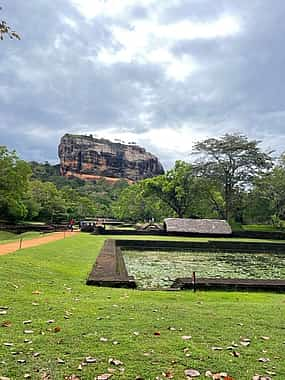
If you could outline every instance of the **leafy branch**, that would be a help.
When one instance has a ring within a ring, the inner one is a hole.
[[[19,34],[15,31],[11,29],[11,28],[7,23],[5,20],[1,20],[3,21],[0,21],[0,40],[4,40],[4,36],[6,35],[7,36],[11,38],[9,39],[15,39],[20,40],[21,38]],[[0,7],[0,10],[2,10],[2,7]]]

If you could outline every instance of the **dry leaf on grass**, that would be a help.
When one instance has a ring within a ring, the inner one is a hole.
[[[85,362],[88,364],[92,364],[97,362],[97,359],[93,357],[89,356],[85,358]]]
[[[32,334],[35,332],[32,330],[24,330],[24,334]]]
[[[261,362],[265,363],[270,361],[270,359],[268,358],[261,357],[263,358],[259,358],[258,361]]]
[[[122,363],[121,361],[116,359],[110,358],[108,361],[108,363],[116,366],[123,365],[123,361]]]
[[[113,375],[109,373],[109,375],[107,372],[106,374],[102,374],[97,376],[95,379],[96,380],[106,380],[110,379]]]
[[[8,320],[5,320],[7,321],[3,321],[1,324],[1,328],[2,327],[8,328],[12,326],[12,322]]]
[[[188,369],[184,371],[185,376],[186,376],[191,378],[198,377],[200,376],[200,372],[194,369]]]

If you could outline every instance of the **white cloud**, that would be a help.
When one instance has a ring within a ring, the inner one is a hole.
[[[227,15],[223,15],[215,21],[204,23],[200,22],[184,21],[166,25],[159,24],[156,19],[150,19],[147,21],[135,21],[129,28],[125,28],[117,26],[111,28],[114,38],[119,44],[119,50],[103,48],[99,51],[98,60],[105,64],[114,64],[118,62],[130,63],[136,61],[136,62],[162,64],[168,77],[177,80],[183,80],[193,72],[199,68],[192,56],[185,55],[178,59],[171,51],[171,47],[176,41],[202,39],[215,39],[230,36],[240,32],[240,25],[237,19],[232,16]]]
[[[124,13],[127,8],[136,5],[134,4],[140,5],[139,4],[147,6],[151,4],[156,2],[156,0],[136,0],[136,2],[133,0],[71,0],[71,2],[79,11],[86,19],[91,19],[97,16],[101,15],[111,17],[116,17]]]

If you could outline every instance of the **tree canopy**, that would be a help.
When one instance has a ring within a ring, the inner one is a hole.
[[[144,181],[145,193],[147,196],[154,195],[160,199],[181,218],[186,217],[193,216],[193,212],[192,207],[194,199],[198,189],[198,180],[195,176],[191,165],[182,161],[176,161],[174,168],[168,171],[164,174]]]
[[[31,171],[30,166],[24,161],[19,159],[15,151],[10,151],[4,146],[0,146],[0,217],[4,218],[13,219],[24,218],[27,212],[23,199],[24,195],[28,188]]]
[[[229,220],[233,211],[233,204],[235,192],[240,188],[248,186],[257,175],[272,167],[272,161],[270,154],[262,152],[258,146],[261,141],[253,140],[249,141],[246,136],[238,134],[226,134],[219,138],[212,138],[199,142],[194,145],[194,154],[199,154],[199,159],[196,166],[201,175],[211,179],[222,185],[222,187],[225,203],[225,218]]]

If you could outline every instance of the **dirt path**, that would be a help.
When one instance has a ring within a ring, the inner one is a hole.
[[[21,248],[27,248],[36,246],[48,243],[54,241],[62,239],[73,236],[79,232],[76,231],[72,232],[68,231],[64,232],[57,232],[44,236],[37,238],[27,240],[23,240],[21,244]],[[14,252],[20,249],[20,239],[19,241],[15,241],[10,243],[2,244],[0,244],[0,255],[3,255]]]

